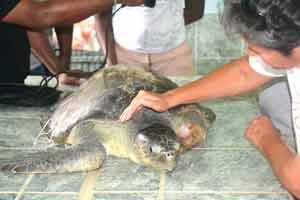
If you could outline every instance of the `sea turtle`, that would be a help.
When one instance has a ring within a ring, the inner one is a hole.
[[[215,118],[215,114],[209,109],[196,104],[182,105],[161,114],[150,109],[144,108],[130,121],[122,123],[118,120],[121,113],[141,89],[158,92],[162,92],[178,87],[175,83],[165,77],[141,69],[131,68],[121,65],[117,65],[100,70],[96,73],[76,91],[60,102],[50,117],[45,129],[48,136],[55,144],[67,144],[65,148],[49,147],[44,150],[21,157],[14,158],[0,162],[1,169],[16,172],[49,173],[57,173],[92,170],[100,167],[107,155],[112,155],[129,159],[139,164],[152,167],[161,170],[173,170],[176,164],[176,159],[179,154],[204,141],[208,129],[211,125]]]

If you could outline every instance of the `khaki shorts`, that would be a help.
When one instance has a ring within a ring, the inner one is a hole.
[[[137,52],[125,49],[116,43],[116,52],[118,63],[128,65],[134,67],[143,67],[147,70],[156,72],[160,74],[169,76],[188,75],[194,75],[194,68],[192,58],[192,50],[190,46],[185,42],[176,48],[169,51],[165,53],[149,54]]]

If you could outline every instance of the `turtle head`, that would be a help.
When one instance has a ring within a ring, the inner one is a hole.
[[[179,153],[180,148],[180,144],[177,140],[175,132],[171,128],[164,125],[158,124],[154,124],[150,126],[139,131],[136,135],[134,142],[135,146],[140,162],[145,165],[155,168],[155,169],[172,171],[176,165],[176,159]]]

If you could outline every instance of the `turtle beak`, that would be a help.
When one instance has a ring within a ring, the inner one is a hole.
[[[174,169],[176,166],[176,157],[175,153],[171,152],[167,152],[164,154],[165,164],[163,168],[168,171],[170,171],[174,170]]]

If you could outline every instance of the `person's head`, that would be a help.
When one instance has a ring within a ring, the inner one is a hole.
[[[242,35],[245,39],[248,45],[248,52],[250,55],[254,54],[259,56],[267,63],[275,67],[286,68],[293,67],[300,64],[300,0],[225,0],[224,11],[222,17],[222,22],[228,34],[237,33]]]

